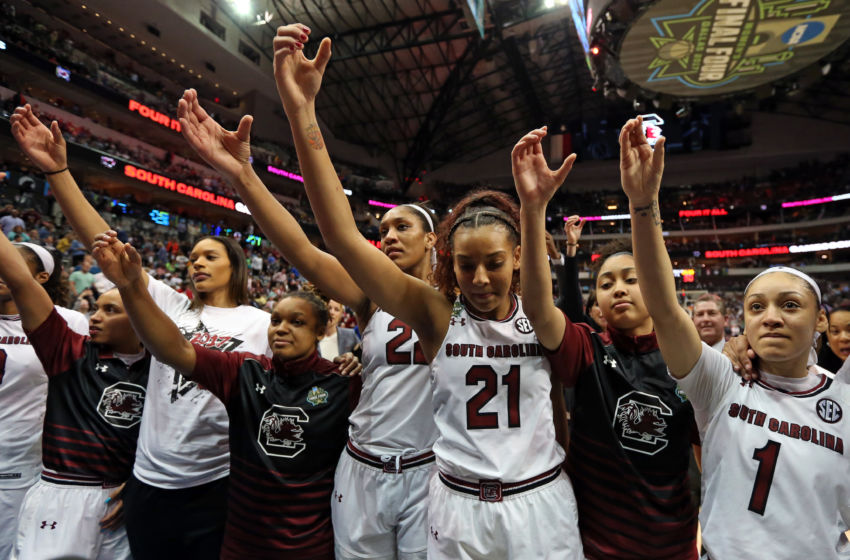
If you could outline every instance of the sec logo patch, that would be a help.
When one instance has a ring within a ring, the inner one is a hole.
[[[528,334],[532,332],[533,328],[529,320],[525,317],[521,317],[516,319],[515,326],[518,331],[523,334]]]
[[[818,416],[825,422],[833,424],[841,420],[843,414],[841,406],[834,400],[827,398],[822,398],[817,403],[816,408]]]

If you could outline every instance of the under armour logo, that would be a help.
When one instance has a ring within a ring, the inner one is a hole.
[[[98,363],[95,369],[100,373],[106,373],[108,370],[108,364]]]
[[[264,394],[264,392],[266,389],[266,387],[262,385],[258,384],[255,385],[255,390],[260,394]]]
[[[603,361],[604,364],[609,366],[612,368],[616,369],[617,365],[616,360],[607,355],[606,355]]]
[[[432,536],[433,536],[435,540],[438,540],[438,531],[436,531],[431,525],[430,530],[430,532]]]
[[[47,528],[49,526],[52,531],[56,528],[57,522],[53,521],[52,523],[48,523],[47,521],[42,521],[41,523],[41,527],[39,528],[43,529]]]
[[[465,318],[453,318],[455,317],[451,318],[450,323],[453,327],[455,325],[459,322],[460,326],[465,326]]]
[[[335,490],[334,494],[334,498],[340,503],[341,503],[343,496],[342,494],[338,494]]]

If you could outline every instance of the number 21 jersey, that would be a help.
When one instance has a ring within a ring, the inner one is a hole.
[[[470,480],[500,480],[506,482],[522,481],[554,468],[564,461],[564,451],[556,441],[550,397],[551,383],[550,363],[523,311],[520,299],[513,295],[512,308],[507,317],[499,321],[480,318],[470,313],[459,297],[455,303],[446,338],[432,364],[433,403],[439,436],[434,446],[438,467],[444,473]]]

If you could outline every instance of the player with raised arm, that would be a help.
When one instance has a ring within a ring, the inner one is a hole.
[[[637,273],[641,282],[657,288],[645,294],[646,305],[654,320],[659,344],[670,372],[693,405],[703,444],[703,504],[700,515],[704,547],[711,560],[723,560],[749,557],[795,560],[802,558],[835,559],[850,558],[850,548],[844,535],[850,520],[850,466],[843,443],[850,437],[850,425],[842,413],[850,398],[847,386],[808,366],[814,333],[826,323],[817,284],[807,275],[789,267],[770,268],[755,276],[744,291],[745,337],[759,359],[759,379],[753,383],[743,382],[734,372],[730,361],[703,341],[691,318],[678,304],[670,259],[663,240],[659,208],[659,192],[664,162],[663,140],[650,149],[637,118],[627,122],[620,135],[622,188],[629,198]]]
[[[549,170],[541,144],[547,132],[545,127],[530,132],[517,143],[512,152],[512,168],[516,188],[522,202],[523,251],[522,266],[523,290],[531,323],[545,349],[570,356],[565,365],[565,387],[575,387],[575,403],[567,467],[575,488],[584,553],[588,559],[619,558],[645,558],[677,560],[696,558],[696,509],[691,500],[687,476],[693,418],[691,407],[679,396],[662,360],[634,271],[634,259],[625,245],[609,245],[601,249],[597,262],[597,292],[608,329],[596,334],[586,323],[575,324],[554,304],[548,293],[549,277],[544,239],[546,206],[564,180],[564,175]]]
[[[521,300],[516,294],[520,254],[518,212],[510,197],[490,191],[469,194],[438,227],[436,281],[439,290],[401,270],[360,235],[318,127],[314,104],[330,54],[330,39],[323,39],[315,59],[308,61],[300,51],[305,39],[291,28],[280,28],[275,39],[275,75],[279,93],[291,125],[308,195],[326,243],[369,298],[384,310],[409,325],[417,332],[425,360],[431,364],[435,421],[440,433],[434,447],[439,472],[430,482],[428,557],[437,559],[530,558],[582,559],[572,487],[560,467],[565,453],[555,440],[552,407],[549,397],[552,375],[559,375],[558,365],[569,357],[561,354],[547,359],[523,311]]]
[[[108,511],[104,499],[130,476],[143,407],[150,359],[133,331],[116,290],[101,294],[91,320],[90,337],[74,332],[58,310],[21,252],[0,235],[0,277],[14,299],[27,340],[37,355],[48,378],[47,403],[43,429],[42,461],[44,468],[40,479],[28,490],[21,506],[11,558],[25,560],[79,557],[108,560],[130,558],[129,546],[123,528],[108,532],[101,531],[99,520]],[[47,251],[39,247],[36,254],[47,259]],[[30,375],[41,377],[43,372],[31,371]]]
[[[128,535],[134,557],[138,560],[161,560],[170,556],[218,559],[226,516],[227,478],[229,472],[228,421],[224,406],[209,391],[157,360],[153,360],[133,474],[122,494]],[[160,281],[142,273],[148,289],[157,305],[178,324],[184,337],[217,350],[245,351],[259,354],[268,351],[267,334],[269,314],[250,305],[247,288],[247,267],[243,250],[234,239],[223,237],[204,237],[196,243],[189,255],[189,272],[196,295],[193,301]],[[51,189],[69,222],[84,244],[91,249],[95,236],[110,228],[82,194],[68,168],[65,141],[55,120],[47,129],[28,105],[17,108],[11,118],[13,135],[24,152],[47,176]]]
[[[8,558],[15,540],[20,506],[28,489],[38,480],[42,470],[42,439],[48,383],[48,379],[23,327],[19,310],[6,283],[0,280],[0,451],[0,547],[0,558]],[[60,306],[68,303],[70,287],[63,281],[61,262],[49,249],[30,243],[22,243],[14,245],[26,261],[31,276],[44,287],[58,314],[62,316],[74,332],[84,335],[89,333],[88,320],[80,313]]]
[[[350,418],[349,442],[341,456],[336,475],[332,506],[337,558],[424,558],[427,539],[427,491],[434,460],[431,448],[437,436],[431,407],[428,369],[415,334],[408,326],[371,302],[335,258],[314,246],[291,215],[265,187],[249,163],[251,116],[244,116],[236,132],[225,131],[200,107],[195,90],[187,90],[177,106],[184,136],[199,155],[232,183],[269,240],[280,250],[285,259],[328,296],[354,310],[363,333],[363,386],[358,404]],[[380,227],[382,249],[404,273],[428,282],[435,236],[431,213],[419,205],[405,204],[385,212]],[[289,26],[305,33],[304,26]]]
[[[331,560],[334,556],[330,508],[334,468],[347,437],[348,417],[353,405],[349,379],[340,375],[358,374],[361,364],[351,356],[337,358],[339,365],[319,357],[316,346],[328,320],[327,307],[314,292],[289,292],[274,306],[267,334],[269,356],[230,351],[215,351],[182,338],[176,324],[155,304],[144,282],[140,255],[128,244],[123,245],[109,234],[99,236],[93,252],[105,274],[118,287],[134,328],[153,355],[187,377],[206,386],[226,407],[229,418],[231,476],[228,500],[228,514],[221,555],[222,560],[297,558],[307,560]]]

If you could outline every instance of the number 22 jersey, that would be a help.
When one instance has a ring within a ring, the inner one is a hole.
[[[470,480],[496,480],[514,482],[525,480],[552,469],[564,462],[564,451],[556,441],[550,397],[552,368],[543,348],[539,343],[518,297],[512,296],[512,308],[507,317],[499,321],[480,318],[470,313],[459,297],[455,302],[449,328],[442,346],[432,363],[433,404],[439,436],[433,447],[440,472]],[[562,364],[560,351],[552,357],[552,364]]]
[[[850,403],[850,387],[821,373],[797,379],[782,378],[762,373],[762,379],[751,386],[743,385],[726,357],[703,343],[701,356],[690,373],[677,382],[693,405],[702,440],[703,504],[700,515],[704,546],[712,560],[724,560],[745,557],[784,559],[816,558],[820,560],[850,558],[850,549],[842,539],[850,517],[850,465],[845,448],[850,432],[850,419],[843,415]]]
[[[418,452],[430,449],[438,434],[434,423],[429,382],[429,367],[420,348],[417,335],[410,327],[386,312],[377,309],[370,318],[363,332],[362,343],[363,386],[361,390],[359,403],[350,418],[350,438],[357,447],[373,455],[396,454],[400,451]]]

